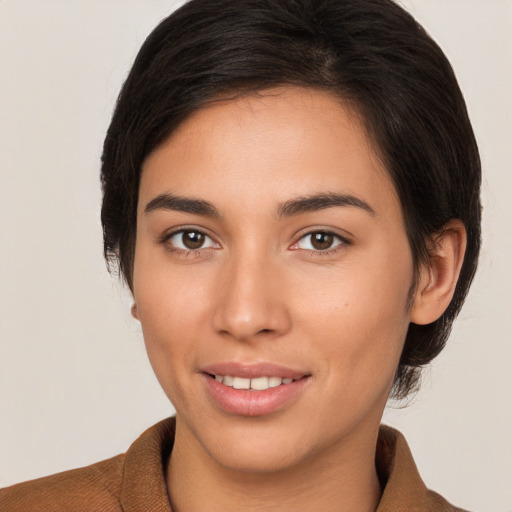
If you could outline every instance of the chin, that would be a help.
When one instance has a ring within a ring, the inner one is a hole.
[[[219,446],[214,447],[209,452],[210,457],[219,465],[229,470],[242,473],[261,474],[268,474],[282,472],[289,470],[297,466],[305,457],[297,446],[283,446],[283,443],[273,443],[243,442],[230,443],[228,450]]]
[[[267,474],[290,471],[302,465],[304,461],[313,459],[333,444],[333,439],[329,436],[322,440],[316,438],[315,433],[307,428],[307,421],[286,421],[285,417],[278,418],[262,417],[258,418],[230,417],[228,421],[204,423],[205,427],[200,427],[192,434],[195,440],[199,442],[203,450],[213,462],[226,469],[237,472],[259,474]]]

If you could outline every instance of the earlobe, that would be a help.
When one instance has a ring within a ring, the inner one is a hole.
[[[138,320],[139,320],[138,313],[138,308],[136,303],[134,302],[131,307],[131,313],[132,317]]]
[[[423,325],[433,322],[441,316],[448,306],[453,296],[464,258],[466,246],[466,231],[462,221],[453,218],[432,241],[429,248],[429,262],[421,267],[418,285],[416,290],[410,317],[411,322]]]

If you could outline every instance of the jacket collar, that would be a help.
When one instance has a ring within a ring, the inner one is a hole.
[[[170,418],[160,422],[143,433],[132,445],[126,454],[120,499],[124,512],[139,512],[143,510],[150,512],[172,512],[166,485],[166,466],[173,447],[175,432],[175,418]],[[376,512],[444,512],[461,510],[453,507],[438,495],[427,489],[420,476],[405,438],[398,431],[386,426],[380,426],[376,456],[376,466],[383,489],[383,493]]]
[[[166,466],[173,447],[175,432],[175,418],[169,418],[158,423],[143,433],[131,446],[126,455],[120,499],[122,507],[125,512],[172,512],[166,485]]]

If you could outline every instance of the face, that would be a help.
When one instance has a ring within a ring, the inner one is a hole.
[[[282,87],[240,99],[214,103],[191,116],[172,136],[149,156],[144,165],[140,185],[134,273],[134,298],[150,361],[160,383],[177,411],[177,441],[226,468],[275,472],[329,454],[342,453],[364,439],[374,439],[396,369],[410,319],[406,304],[414,270],[400,206],[392,183],[375,154],[356,113],[327,93]]]

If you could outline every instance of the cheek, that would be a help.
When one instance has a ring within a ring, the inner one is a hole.
[[[190,280],[190,275],[185,272],[170,272],[171,266],[145,264],[138,267],[136,263],[134,275],[134,295],[138,310],[138,314],[149,359],[158,380],[171,401],[175,402],[179,393],[181,376],[193,366],[193,358],[200,340],[206,338],[205,328],[207,324],[207,292],[202,279]]]
[[[368,380],[379,380],[387,386],[393,378],[408,328],[407,298],[412,276],[412,263],[408,257],[392,254],[387,258],[381,258],[379,265],[376,258],[362,259],[355,265],[348,266],[346,270],[338,269],[329,276],[318,279],[309,286],[302,286],[303,296],[299,304],[300,313],[296,315],[301,325],[301,329],[308,332],[308,337],[314,340],[326,361],[330,361],[328,379],[346,378],[345,384],[352,383],[361,390]]]
[[[197,266],[186,265],[182,267],[169,264],[168,258],[165,251],[151,247],[149,243],[141,242],[136,250],[134,270],[134,297],[137,304],[140,319],[143,329],[153,341],[159,344],[167,344],[172,332],[175,332],[181,336],[198,323],[198,318],[202,315],[207,304],[208,290],[209,286],[205,269]]]

